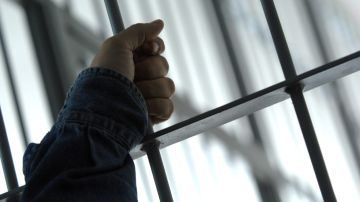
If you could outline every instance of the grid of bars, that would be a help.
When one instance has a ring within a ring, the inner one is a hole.
[[[250,114],[260,109],[267,107],[284,100],[290,97],[293,103],[310,156],[322,195],[325,201],[336,201],[335,197],[321,152],[306,104],[303,94],[303,90],[308,90],[319,86],[352,73],[360,69],[359,52],[304,73],[300,75],[296,74],[292,60],[273,1],[271,0],[261,0],[262,4],[274,42],[286,81],[280,83],[210,111],[192,118],[168,128],[148,135],[139,146],[132,151],[132,156],[135,158],[147,153],[161,201],[172,201],[170,189],[166,177],[164,168],[162,164],[159,149],[169,145],[186,139],[207,130],[226,123],[237,118]],[[1,154],[6,180],[9,190],[14,190],[0,196],[0,200],[9,196],[22,190],[18,186],[2,116],[0,116],[0,128]],[[106,0],[109,16],[113,26],[114,34],[123,29],[122,21],[116,0]],[[6,46],[0,30],[1,46],[3,50],[4,57],[6,62]],[[10,63],[5,64],[10,68]]]

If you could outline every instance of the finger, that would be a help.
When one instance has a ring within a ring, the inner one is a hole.
[[[151,116],[150,115],[151,122],[153,125],[156,124],[166,121],[168,119],[163,119]]]
[[[147,80],[160,78],[166,76],[169,70],[169,65],[165,57],[161,56],[153,56],[145,59],[135,64],[135,81],[142,80]]]
[[[165,50],[165,44],[162,38],[158,37],[155,39],[156,42],[159,46],[160,47],[158,53],[159,54],[163,53]]]
[[[141,92],[145,99],[152,98],[168,98],[172,96],[175,91],[175,85],[173,81],[169,78],[164,77],[154,80],[148,80],[137,82],[136,85]]]
[[[139,54],[150,55],[157,55],[163,53],[165,50],[165,45],[163,40],[159,37],[155,38],[157,39],[147,42],[145,42],[139,49]]]
[[[165,120],[169,119],[174,109],[173,103],[170,99],[162,98],[153,98],[151,99],[146,99],[149,115],[150,117],[154,117],[158,119],[162,119]]]
[[[131,26],[116,36],[128,47],[126,48],[128,48],[133,51],[145,43],[145,42],[155,40],[164,27],[164,24],[162,20],[157,20],[150,23],[139,23]]]
[[[146,42],[140,47],[134,51],[134,59],[135,63],[141,62],[141,61],[145,60],[149,56],[153,56],[158,55],[164,52],[165,50],[165,46],[164,42],[161,38],[157,37],[156,39],[152,41]]]

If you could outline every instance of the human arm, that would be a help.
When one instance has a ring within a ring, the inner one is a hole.
[[[131,27],[118,35],[107,40],[102,47],[92,63],[92,68],[83,71],[76,80],[69,93],[63,108],[54,126],[39,145],[33,144],[29,146],[24,156],[24,171],[27,183],[21,201],[137,201],[136,196],[135,174],[133,162],[128,153],[130,149],[140,142],[145,134],[149,121],[149,115],[154,121],[167,119],[172,111],[172,104],[169,98],[173,92],[173,83],[166,78],[167,66],[159,63],[160,54],[164,48],[163,42],[157,37],[163,26],[160,21],[160,24],[142,24]],[[160,84],[162,90],[157,91],[153,88],[158,86],[157,79],[165,83]],[[158,51],[154,51],[154,40],[159,47]],[[138,89],[133,82],[134,78],[140,84]],[[137,55],[137,59],[133,59],[133,54]],[[165,101],[168,105],[163,105]]]

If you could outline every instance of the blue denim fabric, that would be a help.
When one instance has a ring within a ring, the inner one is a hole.
[[[60,113],[56,122],[50,131],[39,144],[29,144],[24,156],[24,170],[26,185],[20,201],[82,201],[86,202],[97,201],[113,201],[132,202],[137,201],[137,197],[134,162],[129,155],[129,150],[138,144],[145,134],[148,120],[145,101],[133,83],[121,75],[111,70],[100,68],[90,68],[83,71],[78,77],[69,92],[63,108]]]

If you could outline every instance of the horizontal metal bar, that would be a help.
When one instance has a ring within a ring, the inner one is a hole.
[[[299,84],[303,84],[304,92],[333,81],[360,70],[360,51],[324,65],[297,76],[290,80],[284,81],[257,92],[236,100],[227,104],[186,120],[152,134],[145,137],[141,144],[134,148],[130,153],[133,158],[138,158],[146,154],[141,150],[142,144],[156,140],[161,143],[160,148],[162,148],[184,140],[213,128],[247,115],[251,114],[257,111],[285,100],[291,97],[284,91],[289,87]]]
[[[298,76],[291,81],[284,81],[250,95],[244,97],[222,106],[179,123],[167,128],[147,136],[140,145],[139,145],[131,151],[131,156],[135,159],[147,154],[141,150],[144,144],[156,140],[160,141],[160,148],[162,148],[184,140],[193,136],[199,134],[228,122],[250,114],[269,106],[276,104],[289,98],[289,95],[284,91],[290,86],[300,83],[304,85],[304,90],[310,90],[360,70],[360,52],[357,52],[350,55],[327,64],[304,73]],[[17,193],[22,191],[23,187],[22,187],[0,195],[0,201],[13,193]]]
[[[20,186],[22,187],[19,187],[15,189],[13,189],[7,192],[0,195],[0,201],[3,200],[13,197],[19,194],[24,190],[25,186]]]

